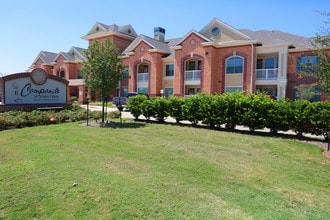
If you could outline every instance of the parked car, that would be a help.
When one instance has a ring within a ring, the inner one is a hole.
[[[112,103],[118,107],[119,106],[126,106],[128,102],[130,96],[131,97],[139,95],[144,95],[148,97],[149,98],[148,94],[135,92],[128,92],[125,97],[113,97]]]

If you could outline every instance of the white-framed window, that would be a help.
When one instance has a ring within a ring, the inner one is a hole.
[[[226,64],[226,74],[243,74],[243,69],[244,59],[242,57],[238,56],[233,56],[228,58],[227,57]]]
[[[174,76],[174,64],[172,63],[168,63],[170,64],[166,64],[165,71],[165,76],[168,77]]]

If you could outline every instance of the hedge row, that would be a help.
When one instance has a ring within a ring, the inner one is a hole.
[[[273,100],[262,94],[257,95],[253,94],[245,95],[239,92],[233,93],[226,93],[219,95],[208,95],[200,94],[185,98],[172,96],[168,98],[158,97],[147,99],[147,97],[141,95],[130,98],[127,106],[132,114],[137,120],[140,115],[145,116],[148,120],[152,117],[161,122],[162,122],[169,116],[177,120],[177,124],[184,120],[189,120],[194,126],[198,123],[202,123],[211,127],[219,127],[222,125],[229,129],[234,129],[236,125],[246,126],[252,131],[259,129],[269,128],[273,132],[293,130],[299,135],[306,133],[325,136],[330,129],[330,102],[311,102],[304,100],[295,101],[277,100]]]
[[[86,110],[77,104],[73,104],[72,110],[52,111],[45,111],[35,110],[31,112],[17,111],[12,111],[0,113],[0,131],[6,129],[19,128],[35,126],[43,125],[56,124],[67,122],[72,122],[86,120],[87,110]],[[89,111],[89,118],[96,120],[99,120],[101,117],[101,111]]]

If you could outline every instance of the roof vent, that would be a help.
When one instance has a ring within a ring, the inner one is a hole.
[[[165,40],[165,29],[161,27],[155,27],[154,30],[154,39],[158,40],[159,41],[164,42]]]

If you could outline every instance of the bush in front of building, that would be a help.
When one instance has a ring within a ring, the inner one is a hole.
[[[53,111],[45,111],[35,110],[30,112],[18,111],[12,111],[0,113],[0,130],[28,127],[34,126],[54,124],[77,121],[86,120],[86,110],[79,108],[75,111],[71,110]]]
[[[219,127],[223,125],[228,129],[233,129],[238,125],[246,126],[252,131],[259,129],[269,128],[273,132],[292,130],[296,132],[299,137],[304,133],[308,133],[325,136],[330,129],[330,102],[311,102],[304,100],[293,101],[285,100],[274,100],[263,94],[251,94],[245,95],[241,92],[236,92],[232,93],[226,93],[219,95],[209,95],[199,94],[185,98],[172,96],[167,99],[162,97],[153,98],[149,100],[136,97],[130,99],[130,108],[134,109],[135,118],[142,114],[149,120],[152,117],[162,122],[167,115],[175,118],[177,123],[184,120],[188,120],[194,125],[201,123],[211,127]]]
[[[185,101],[185,100],[183,97],[171,96],[167,99],[168,101],[168,105],[167,112],[169,116],[175,119],[178,124],[180,121],[184,120],[183,109],[182,107]]]
[[[168,108],[169,104],[168,100],[162,97],[153,97],[155,98],[151,98],[150,101],[153,102],[153,117],[157,120],[161,122],[165,122],[164,121],[168,115]]]
[[[129,97],[129,100],[127,104],[127,108],[129,109],[131,113],[135,118],[137,120],[140,115],[142,115],[142,106],[143,102],[148,100],[148,98],[146,96],[142,95],[139,95],[135,96]]]
[[[202,111],[204,110],[202,109],[206,109],[201,106],[205,105],[205,100],[204,102],[205,96],[202,94],[198,94],[196,95],[190,96],[186,98],[182,108],[184,119],[190,121],[193,125],[197,125],[199,121],[203,121],[204,118],[206,113]]]

